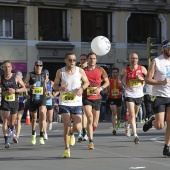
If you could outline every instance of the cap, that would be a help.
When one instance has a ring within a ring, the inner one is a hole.
[[[44,75],[45,74],[49,74],[49,71],[45,69],[46,70],[43,70]]]
[[[163,41],[162,42],[162,46],[166,45],[166,44],[170,43],[170,40],[165,40]]]
[[[35,63],[35,65],[43,65],[43,62],[41,60],[37,60]]]

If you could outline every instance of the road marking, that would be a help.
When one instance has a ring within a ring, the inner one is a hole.
[[[128,169],[142,169],[147,168],[145,166],[143,167],[131,167]]]

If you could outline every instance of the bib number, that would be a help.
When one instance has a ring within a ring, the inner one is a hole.
[[[63,92],[62,97],[62,101],[65,102],[75,102],[76,96],[76,94],[72,92]]]
[[[6,94],[5,97],[5,101],[15,101],[15,94]]]
[[[94,92],[95,89],[96,91],[97,87],[88,87],[87,90],[87,95],[96,95]]]
[[[111,91],[112,95],[115,96],[119,94],[119,89],[115,89]]]
[[[131,79],[130,82],[130,87],[137,87],[141,85],[141,81],[136,79]]]
[[[151,96],[151,101],[155,101],[156,97],[157,96]]]
[[[43,95],[43,87],[35,87],[32,92],[32,94]]]

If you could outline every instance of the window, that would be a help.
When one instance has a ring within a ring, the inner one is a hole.
[[[157,38],[157,42],[160,43],[161,41],[161,23],[159,19],[157,14],[144,14],[132,13],[128,21],[128,43],[146,43],[148,37]]]
[[[0,9],[0,38],[19,39],[24,39],[24,8],[18,7],[11,7],[1,6]]]
[[[94,11],[96,12],[90,11],[82,11],[81,14],[81,41],[87,42],[91,42],[93,38],[94,38],[101,35],[107,37],[111,42],[112,40],[112,17],[111,13],[105,12],[100,12]]]
[[[54,41],[59,40],[68,41],[67,29],[66,10],[50,9],[39,9],[39,37],[43,38],[41,39],[43,40],[47,40]]]

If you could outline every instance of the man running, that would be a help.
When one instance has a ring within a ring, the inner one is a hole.
[[[80,132],[82,129],[82,96],[83,90],[87,88],[89,84],[89,82],[85,73],[84,70],[79,67],[75,67],[76,61],[76,57],[74,53],[67,53],[65,57],[65,60],[66,66],[62,68],[57,71],[56,76],[54,83],[53,89],[56,91],[60,91],[59,102],[59,106],[60,112],[64,126],[64,133],[65,150],[63,154],[62,155],[63,158],[67,158],[70,157],[70,146],[72,146],[75,144],[75,140],[74,133],[76,132]],[[71,130],[71,119],[73,123],[73,127]]]
[[[119,128],[121,128],[121,123],[120,121],[121,117],[121,113],[122,97],[122,85],[119,84],[118,75],[119,77],[119,69],[117,68],[112,68],[112,75],[109,79],[110,84],[109,89],[109,97],[108,102],[110,106],[112,116],[111,114],[111,117],[113,129],[112,133],[115,135],[116,135],[118,127]]]
[[[2,66],[4,73],[0,78],[0,82],[2,90],[2,91],[1,112],[3,120],[3,123],[2,128],[4,136],[5,142],[5,148],[9,148],[10,146],[10,144],[8,140],[8,132],[7,134],[8,128],[8,122],[9,120],[9,125],[12,133],[15,127],[15,123],[17,115],[16,113],[18,112],[19,103],[18,99],[20,91],[21,92],[25,92],[26,90],[25,84],[24,83],[20,77],[14,73],[12,73],[12,65],[10,61],[8,60],[3,62],[3,66]],[[14,133],[13,134],[13,138],[15,138]],[[19,87],[20,85],[20,89]]]
[[[95,53],[90,53],[89,52],[87,62],[88,60],[88,65],[84,70],[90,83],[89,87],[86,90],[83,97],[83,105],[84,111],[87,117],[87,129],[89,141],[88,149],[94,149],[93,132],[97,128],[100,114],[100,109],[101,101],[100,92],[105,88],[109,86],[109,83],[108,76],[105,70],[101,67],[96,66],[97,61],[97,57]],[[101,86],[102,81],[103,81],[103,85]]]
[[[170,157],[170,153],[169,149],[170,143],[170,40],[164,40],[162,44],[162,55],[154,59],[153,60],[149,68],[148,73],[146,79],[146,83],[149,84],[153,85],[152,88],[152,95],[151,99],[153,102],[153,111],[155,115],[151,116],[148,121],[144,124],[143,129],[144,132],[147,132],[153,126],[158,130],[162,129],[165,125],[165,120],[166,122],[165,141],[165,143],[163,151],[163,155],[166,157]]]
[[[142,102],[143,92],[143,87],[144,77],[147,73],[147,72],[146,68],[140,65],[138,65],[138,61],[139,59],[137,54],[136,53],[132,53],[129,58],[130,66],[128,66],[124,69],[122,71],[119,77],[120,82],[122,85],[122,80],[125,75],[126,75],[125,92],[125,99],[130,116],[128,122],[125,123],[125,133],[127,137],[131,136],[130,127],[131,126],[134,136],[134,142],[135,144],[139,144],[139,138],[137,134],[136,127],[136,118],[139,111],[140,106]]]

